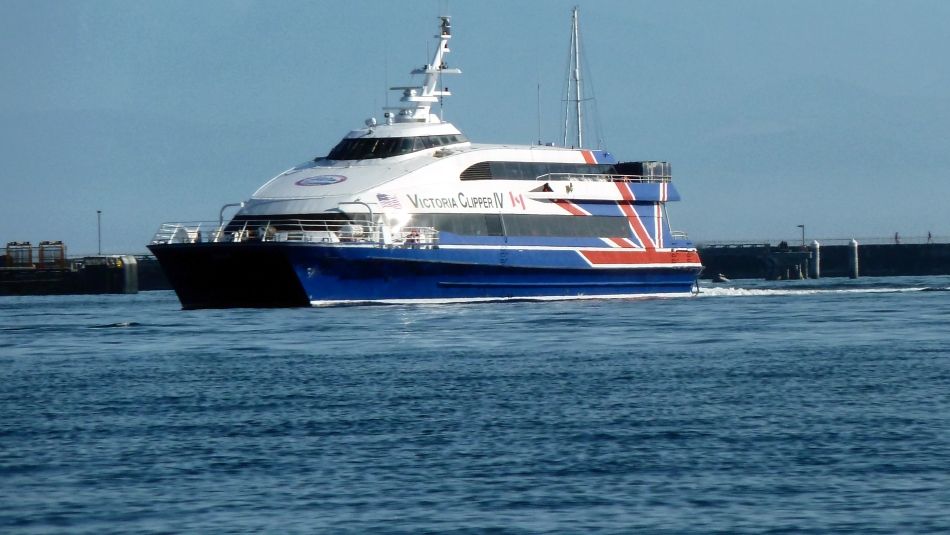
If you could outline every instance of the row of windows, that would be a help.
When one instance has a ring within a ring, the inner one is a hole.
[[[609,164],[590,164],[568,163],[534,162],[487,161],[474,164],[463,171],[460,175],[461,180],[483,180],[496,179],[519,180],[534,180],[543,175],[550,174],[571,174],[578,175],[607,174],[616,174],[615,165]]]
[[[383,158],[407,154],[425,149],[443,146],[467,141],[462,135],[451,135],[383,138],[345,138],[325,157],[330,160],[357,160]]]
[[[415,214],[408,226],[431,227],[441,231],[470,236],[523,236],[572,237],[613,237],[626,236],[631,232],[627,218],[616,216],[579,216],[500,214]]]
[[[557,237],[620,237],[630,235],[628,219],[618,216],[590,216],[503,214],[414,214],[407,227],[432,227],[439,231],[468,236]],[[313,214],[299,214],[276,216],[235,217],[228,225],[226,231],[231,232],[247,228],[268,226],[278,231],[293,230],[319,231],[324,230],[337,231],[351,222],[344,214],[322,213],[318,217]]]

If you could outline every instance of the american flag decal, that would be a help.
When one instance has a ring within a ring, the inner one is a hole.
[[[378,200],[380,205],[385,208],[402,209],[401,204],[397,196],[381,193],[375,195]]]

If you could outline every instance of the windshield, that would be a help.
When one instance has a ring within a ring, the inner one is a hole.
[[[401,155],[430,148],[459,143],[467,141],[462,135],[449,135],[389,138],[345,138],[330,152],[326,158],[332,160],[355,160],[383,158]]]

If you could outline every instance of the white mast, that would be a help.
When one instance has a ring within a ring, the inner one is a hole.
[[[578,9],[576,5],[572,11],[572,24],[569,73],[566,95],[567,110],[571,108],[570,104],[573,103],[573,118],[576,122],[576,148],[583,148],[583,125],[582,90],[579,34]],[[572,117],[571,112],[566,110],[562,145],[567,146]]]
[[[578,8],[574,6],[572,16],[572,23],[573,29],[572,36],[572,40],[574,48],[574,66],[573,73],[575,84],[575,100],[577,127],[577,148],[583,147],[583,132],[581,84],[580,65],[580,49],[579,36],[578,13]]]
[[[462,70],[455,68],[448,68],[445,61],[445,56],[449,53],[448,42],[451,37],[450,16],[441,16],[440,34],[435,36],[440,42],[432,61],[420,69],[414,69],[410,74],[425,74],[422,86],[397,86],[389,89],[403,91],[402,106],[388,107],[384,109],[396,111],[394,118],[387,113],[387,120],[391,119],[397,122],[441,123],[441,119],[437,115],[430,113],[432,104],[439,102],[439,98],[452,95],[447,89],[439,88],[440,74],[460,74]]]

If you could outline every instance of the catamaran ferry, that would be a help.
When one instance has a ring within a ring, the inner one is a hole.
[[[367,119],[365,127],[348,133],[328,154],[289,169],[264,184],[246,202],[222,207],[218,222],[162,223],[150,245],[185,309],[220,307],[279,307],[361,302],[407,302],[628,297],[650,295],[690,295],[702,267],[696,249],[684,233],[669,230],[666,203],[680,199],[665,161],[622,162],[606,151],[547,146],[523,146],[473,143],[431,109],[450,92],[439,85],[441,75],[461,73],[446,64],[451,36],[450,17],[440,17],[438,45],[430,64],[412,72],[423,76],[422,85],[396,88],[402,95],[399,105],[385,110],[383,122]],[[241,207],[227,222],[222,216],[229,206]]]

